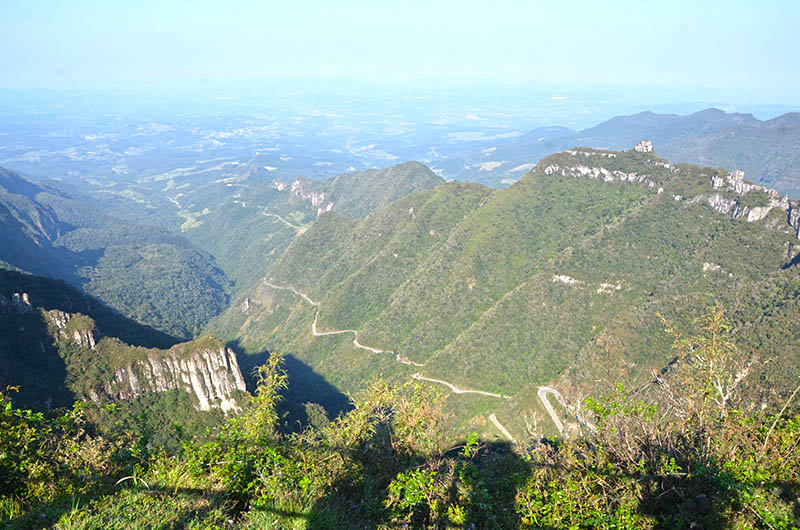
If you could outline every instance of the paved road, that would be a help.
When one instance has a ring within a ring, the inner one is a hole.
[[[515,440],[505,427],[501,424],[497,418],[495,413],[492,413],[489,417],[490,420],[507,439],[513,443],[515,443]]]
[[[395,353],[391,351],[371,347],[362,344],[358,342],[358,331],[353,329],[322,331],[317,331],[317,321],[319,313],[319,302],[315,301],[305,294],[291,287],[275,285],[264,278],[264,284],[275,289],[286,290],[290,291],[299,296],[316,308],[315,316],[311,327],[312,335],[317,337],[351,333],[354,335],[353,344],[357,347],[375,353]],[[467,389],[461,388],[447,381],[426,377],[417,372],[411,376],[415,379],[435,383],[447,386],[453,393],[460,394],[475,394],[504,399],[509,399],[511,397],[495,393],[478,390]],[[515,442],[514,438],[497,419],[495,414],[491,414],[490,419],[502,434],[511,441]],[[425,365],[410,360],[396,353],[395,360],[403,364],[418,367],[422,367]]]
[[[478,394],[498,398],[509,399],[510,397],[495,393],[477,390],[465,389],[459,387],[447,381],[426,377],[417,372],[411,376],[415,379],[436,383],[444,385],[450,388],[453,393],[460,394]]]
[[[547,398],[547,394],[551,393],[558,396],[558,392],[550,387],[543,386],[538,389],[538,396],[559,432],[560,434],[564,435],[564,426]]]
[[[300,226],[294,224],[288,221],[282,217],[276,214],[267,212],[263,211],[265,212],[262,212],[264,216],[272,217],[277,219],[284,224],[292,228],[299,230],[304,230],[304,228]]]
[[[543,386],[538,389],[538,396],[557,428],[560,434],[564,435],[564,426],[558,417],[555,411],[547,398],[547,394],[553,395],[558,402],[568,411],[572,410],[568,407],[558,391],[550,387]],[[578,413],[574,413],[576,419],[585,426],[592,431],[597,431],[596,426],[587,420]]]

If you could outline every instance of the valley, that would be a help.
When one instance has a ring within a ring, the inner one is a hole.
[[[414,393],[414,407],[437,407],[436,432],[424,435],[444,447],[472,439],[522,450],[527,444],[576,443],[602,434],[607,426],[598,397],[633,387],[632,397],[658,395],[660,383],[678,361],[672,326],[700,335],[709,311],[724,310],[742,352],[770,352],[770,363],[758,364],[753,378],[770,384],[750,386],[746,411],[773,407],[790,396],[799,343],[793,324],[799,314],[800,202],[746,178],[743,171],[674,162],[657,155],[658,142],[635,140],[619,150],[573,146],[541,156],[520,138],[502,149],[518,149],[522,158],[514,159],[498,146],[479,148],[480,157],[502,155],[521,177],[497,182],[455,171],[445,178],[421,162],[412,161],[317,179],[279,173],[276,166],[215,161],[207,171],[197,164],[171,170],[166,188],[160,177],[136,183],[140,190],[103,201],[92,183],[73,186],[0,170],[3,275],[0,310],[5,320],[0,345],[0,385],[20,388],[12,402],[50,413],[80,401],[103,436],[121,436],[124,429],[146,433],[149,441],[176,453],[233,422],[268,421],[255,415],[268,371],[280,394],[268,415],[283,437],[301,436],[329,423],[352,421],[369,392]],[[566,129],[547,128],[549,148],[581,138],[609,144],[639,134],[642,118],[666,143],[697,128],[697,134],[718,134],[739,123],[762,127],[749,118],[709,112],[686,117],[636,116],[613,120],[579,136]],[[480,173],[502,172],[503,164],[482,164]],[[607,132],[622,123],[622,134]]]
[[[800,38],[800,2],[537,2],[191,1],[131,2],[1,0],[0,13],[0,530],[800,530]]]

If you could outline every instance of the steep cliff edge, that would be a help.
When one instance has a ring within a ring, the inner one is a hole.
[[[175,389],[181,390],[191,395],[196,409],[204,411],[219,409],[226,413],[240,410],[238,402],[239,394],[246,391],[245,383],[234,353],[215,337],[207,337],[176,345],[167,350],[129,346],[115,338],[100,336],[93,320],[85,315],[68,313],[58,310],[42,311],[53,337],[57,343],[66,342],[67,349],[74,350],[65,359],[91,358],[90,352],[106,365],[101,372],[102,376],[82,381],[83,393],[77,388],[79,394],[84,394],[98,405],[108,401],[129,401],[148,393],[159,393]],[[75,352],[76,347],[84,351]]]
[[[103,392],[115,400],[129,400],[149,392],[163,392],[174,389],[182,390],[193,396],[198,410],[208,411],[216,408],[226,412],[235,412],[241,410],[237,400],[238,394],[246,391],[245,383],[235,357],[234,352],[215,339],[202,339],[217,342],[207,346],[191,343],[181,344],[165,352],[156,350],[147,354],[146,358],[137,360],[116,370],[112,379],[103,386]],[[89,396],[96,402],[100,403],[100,398],[96,392]]]
[[[660,194],[665,192],[671,195],[675,201],[706,204],[715,210],[734,219],[744,219],[749,222],[763,221],[769,229],[781,228],[792,231],[796,237],[800,239],[800,202],[780,195],[777,191],[745,180],[743,171],[738,170],[728,171],[722,169],[681,164],[672,164],[656,155],[651,142],[643,140],[631,150],[620,152],[599,149],[581,148],[570,149],[545,158],[534,167],[534,171],[548,175],[557,175],[601,180],[605,182],[632,182],[654,189]]]
[[[74,399],[90,400],[98,405],[111,402],[130,401],[146,394],[179,390],[188,393],[196,410],[205,411],[217,409],[227,413],[239,411],[242,397],[246,391],[244,379],[233,352],[218,339],[207,337],[163,348],[131,345],[116,337],[105,335],[93,318],[77,311],[86,309],[80,300],[71,300],[71,292],[60,297],[70,303],[54,304],[35,288],[31,292],[17,291],[20,287],[29,287],[35,276],[20,275],[29,285],[14,285],[15,276],[3,277],[10,282],[0,286],[0,316],[2,320],[2,340],[0,346],[0,386],[21,386],[19,397],[26,405],[44,409],[70,405]]]

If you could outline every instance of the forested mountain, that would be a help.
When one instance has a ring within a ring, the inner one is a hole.
[[[486,417],[492,412],[515,436],[524,434],[523,411],[541,409],[536,389],[555,382],[570,402],[619,380],[637,386],[673,360],[661,317],[691,329],[693,319],[715,304],[728,308],[746,348],[776,355],[769,377],[781,389],[797,359],[797,336],[790,323],[796,314],[798,204],[743,180],[740,173],[668,162],[656,156],[645,141],[635,149],[622,152],[578,148],[547,157],[516,184],[495,192],[478,184],[450,183],[407,197],[358,221],[328,212],[294,240],[257,285],[234,300],[231,308],[213,322],[208,329],[253,351],[276,350],[295,355],[344,391],[353,391],[379,373],[400,380],[415,376],[448,392],[456,431],[475,429],[497,433]],[[556,431],[550,422],[539,422],[546,433]]]
[[[0,386],[21,386],[0,392],[0,518],[12,528],[46,527],[203,526],[348,528],[353,527],[504,528],[626,525],[633,528],[685,527],[689,524],[787,527],[797,519],[797,418],[789,415],[798,358],[800,204],[744,179],[741,172],[671,163],[655,155],[648,141],[625,152],[575,147],[545,158],[518,182],[499,191],[466,181],[444,183],[416,162],[321,183],[302,179],[243,192],[219,211],[219,236],[242,280],[262,276],[205,328],[218,335],[182,342],[131,320],[62,282],[0,268]],[[7,186],[7,239],[25,250],[6,259],[58,255],[90,288],[147,285],[170,292],[194,285],[169,263],[201,267],[177,251],[194,249],[180,236],[142,227],[124,228],[88,208],[77,209],[70,194],[17,180]],[[380,187],[397,183],[397,201],[381,200]],[[253,223],[261,217],[281,224],[286,234]],[[239,362],[255,383],[248,396]],[[265,257],[259,240],[276,240]],[[16,404],[30,405],[45,413],[20,410]],[[130,295],[111,289],[105,298]],[[74,269],[78,256],[88,268]]]
[[[346,173],[324,181],[317,181],[298,177],[291,181],[275,179],[270,183],[243,186],[235,195],[197,222],[186,227],[184,234],[198,245],[211,253],[230,278],[235,281],[238,289],[246,288],[263,275],[271,263],[275,261],[297,234],[306,230],[320,214],[331,210],[343,216],[355,218],[362,217],[411,193],[430,189],[442,183],[442,179],[419,162],[409,162],[383,169]]]
[[[62,281],[6,270],[0,270],[0,386],[16,404],[42,411],[70,407],[78,400],[94,406],[92,417],[106,429],[123,424],[157,432],[140,432],[154,443],[175,444],[177,438],[173,423],[183,429],[200,431],[222,419],[224,413],[239,411],[245,394],[245,382],[234,353],[216,338],[210,337],[179,343],[174,338],[122,316],[106,307],[98,300],[79,292]]]
[[[10,267],[65,280],[100,298],[111,307],[139,321],[180,337],[194,336],[209,319],[226,307],[230,284],[211,256],[194,246],[181,236],[152,227],[132,225],[118,220],[98,210],[88,198],[52,185],[34,183],[11,171],[0,168],[0,261]]]
[[[623,149],[644,138],[651,140],[659,153],[673,161],[743,170],[749,179],[794,197],[800,196],[800,159],[796,147],[800,141],[800,113],[790,113],[765,121],[758,120],[750,114],[726,113],[718,109],[710,108],[690,115],[658,114],[649,111],[628,116],[618,116],[591,128],[579,132],[565,131],[555,135],[543,130],[487,146],[463,158],[460,167],[456,168],[450,163],[452,177],[477,181],[492,186],[507,184],[519,178],[543,157],[555,152],[575,146],[614,149]]]
[[[153,416],[178,413],[168,403],[170,399],[184,400],[200,411],[220,410],[226,412],[236,410],[246,387],[234,354],[218,340],[210,337],[176,345],[175,339],[117,314],[92,297],[80,293],[63,282],[7,270],[0,271],[0,387],[18,389],[12,398],[16,403],[40,410],[72,406],[73,402],[81,400],[100,406],[113,403],[123,412],[120,417],[127,417],[143,402],[148,402]],[[197,419],[184,410],[185,421],[191,423]],[[173,397],[161,396],[169,392],[178,393]],[[169,433],[164,433],[160,440],[169,439]]]

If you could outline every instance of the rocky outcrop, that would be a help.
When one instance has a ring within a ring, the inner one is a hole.
[[[7,313],[26,314],[32,312],[33,308],[30,302],[28,293],[13,293],[9,300],[0,294],[0,313]]]
[[[720,192],[702,195],[693,198],[688,202],[704,202],[716,210],[733,218],[745,218],[748,222],[761,221],[774,209],[778,209],[785,213],[787,223],[794,233],[796,237],[800,238],[800,205],[786,196],[782,197],[777,191],[760,185],[744,181],[744,172],[738,170],[728,173],[726,177],[711,176],[711,187]],[[760,206],[744,206],[736,197],[742,197],[753,192],[762,193],[766,196],[767,204]]]
[[[315,191],[311,189],[312,185],[310,181],[298,179],[295,179],[290,186],[278,179],[271,181],[274,188],[281,191],[289,190],[291,198],[298,199],[304,201],[310,202],[312,206],[317,208],[317,216],[329,211],[333,208],[333,202],[329,200],[327,192]]]
[[[93,320],[83,315],[67,313],[59,310],[44,311],[46,320],[57,329],[55,338],[57,342],[63,340],[70,340],[85,348],[95,350],[98,341],[97,332]]]
[[[237,394],[246,391],[245,383],[234,353],[219,340],[211,337],[177,345],[168,350],[140,348],[127,345],[114,338],[100,338],[93,320],[85,315],[68,313],[60,310],[43,311],[51,334],[57,342],[70,341],[96,353],[100,362],[122,367],[115,370],[108,381],[100,382],[99,386],[88,392],[88,397],[98,404],[108,400],[130,400],[153,391],[158,393],[175,389],[184,391],[194,396],[197,409],[205,411],[220,409],[226,413],[238,411]]]
[[[744,172],[735,170],[723,177],[715,174],[710,177],[711,193],[702,193],[693,197],[686,198],[678,194],[672,194],[674,200],[706,204],[715,210],[736,219],[741,218],[749,222],[764,221],[773,210],[777,209],[784,213],[787,224],[797,238],[800,239],[800,202],[782,196],[775,190],[744,180]],[[550,157],[536,167],[546,175],[558,175],[579,178],[597,179],[606,182],[625,182],[636,183],[656,190],[658,194],[664,192],[664,186],[669,186],[669,176],[663,177],[663,169],[656,170],[662,174],[658,184],[646,173],[615,169],[609,170],[602,164],[611,165],[601,159],[612,159],[625,154],[604,150],[580,148],[563,151],[568,155],[586,160],[573,164],[565,161],[564,157],[558,158]],[[666,169],[673,175],[681,174],[681,169],[655,156],[651,141],[643,140],[634,147],[633,151],[648,155],[637,161],[645,165]],[[782,223],[773,218],[765,222],[768,228],[779,228]],[[761,195],[755,200],[744,198],[751,193]],[[755,201],[760,205],[752,205]]]
[[[196,398],[196,408],[205,411],[220,409],[226,413],[240,410],[236,397],[237,392],[246,392],[245,383],[233,351],[221,344],[216,348],[201,348],[188,355],[178,346],[166,352],[149,352],[146,358],[134,361],[128,366],[119,369],[115,372],[112,380],[104,385],[102,391],[113,399],[130,400],[150,392],[163,392],[175,389],[183,390]]]
[[[557,164],[553,164],[546,166],[543,170],[546,175],[559,174],[563,176],[570,176],[576,178],[581,178],[600,179],[606,182],[613,182],[617,181],[626,182],[633,182],[641,184],[651,188],[657,187],[656,183],[650,179],[648,175],[634,172],[627,173],[619,170],[609,170],[603,167],[597,166],[576,165],[574,166],[561,166]],[[659,187],[657,192],[660,193],[664,190]]]

